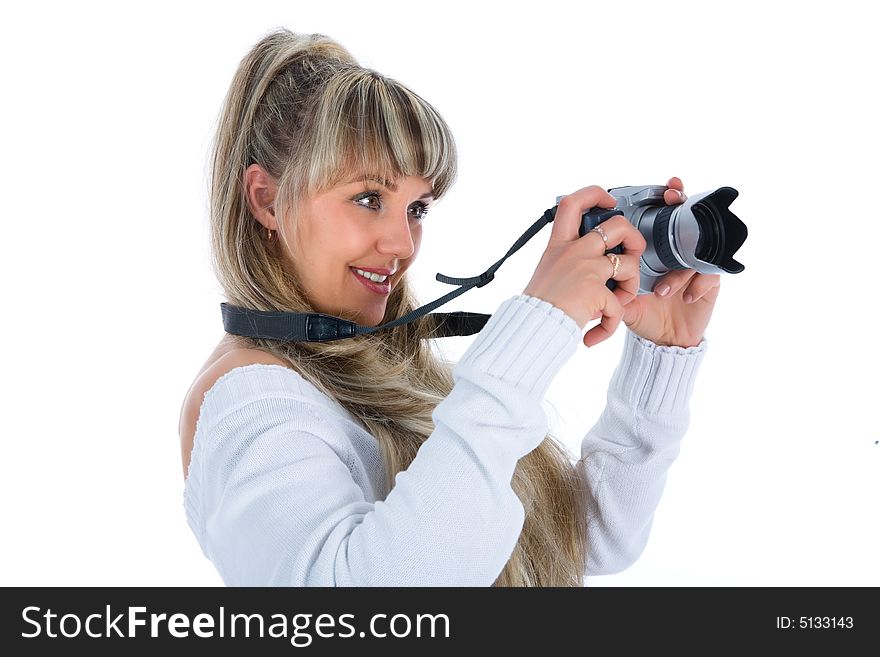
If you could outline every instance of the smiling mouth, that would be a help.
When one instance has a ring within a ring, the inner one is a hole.
[[[360,283],[372,292],[386,296],[391,292],[391,280],[392,276],[388,276],[383,282],[376,282],[357,273],[353,267],[349,267],[352,275],[359,279]]]
[[[386,274],[378,272],[374,272],[367,270],[363,270],[359,268],[355,267],[349,267],[353,272],[367,279],[380,284],[384,283],[390,279],[394,272],[390,274]],[[381,280],[374,280],[371,276],[376,276],[381,277]]]

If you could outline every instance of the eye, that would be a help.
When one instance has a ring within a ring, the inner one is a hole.
[[[373,210],[377,210],[381,208],[382,194],[376,191],[367,191],[355,197],[354,202],[362,207]],[[427,214],[429,209],[426,203],[419,201],[414,204],[409,210],[414,219],[422,220]],[[375,199],[376,203],[369,203],[370,199]],[[368,201],[364,204],[362,201]]]
[[[429,210],[427,204],[420,202],[418,202],[411,207],[410,210],[415,210],[416,212],[415,216],[420,220],[424,218],[427,214]]]
[[[366,192],[358,196],[354,199],[356,204],[360,205],[368,209],[378,209],[379,205],[370,205],[361,203],[361,201],[368,200],[372,198],[375,198],[377,202],[381,200],[381,193],[370,191],[372,192]]]

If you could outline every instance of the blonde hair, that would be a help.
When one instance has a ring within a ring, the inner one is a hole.
[[[213,147],[210,196],[212,266],[230,304],[267,311],[314,312],[290,267],[279,241],[267,242],[249,208],[244,183],[245,169],[256,162],[279,182],[274,211],[280,218],[308,195],[333,186],[353,172],[377,174],[388,180],[414,175],[430,181],[437,200],[449,189],[456,177],[456,147],[447,124],[429,103],[399,82],[360,65],[342,45],[322,34],[299,34],[281,27],[265,35],[241,60],[223,104]],[[425,317],[411,323],[348,339],[326,342],[286,342],[267,339],[239,338],[245,346],[261,349],[286,361],[307,380],[347,409],[378,442],[385,460],[385,495],[397,473],[409,467],[421,445],[435,431],[431,413],[453,388],[452,364],[439,358],[429,347],[434,324]],[[524,506],[525,519],[520,538],[494,586],[583,586],[586,543],[585,486],[565,447],[548,434],[539,446],[519,460],[510,484]],[[383,324],[420,306],[405,273],[389,296]]]

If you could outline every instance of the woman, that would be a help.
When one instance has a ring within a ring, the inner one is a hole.
[[[228,585],[422,585],[583,586],[585,575],[620,572],[642,553],[670,465],[688,424],[690,393],[706,345],[703,335],[719,288],[719,277],[674,270],[661,281],[655,294],[638,296],[638,262],[646,241],[622,216],[578,239],[579,215],[592,206],[614,207],[614,197],[592,185],[565,197],[559,204],[548,246],[527,288],[500,306],[456,365],[444,362],[431,351],[426,318],[374,333],[328,342],[293,342],[226,335],[191,386],[180,417],[185,511],[201,547]],[[281,28],[261,39],[241,62],[224,103],[214,146],[211,197],[212,262],[229,304],[260,310],[327,313],[373,327],[402,316],[419,306],[405,275],[421,248],[422,216],[455,182],[457,152],[448,127],[432,106],[400,83],[359,65],[346,49],[322,34],[300,35]],[[605,413],[583,440],[582,459],[573,465],[567,450],[548,434],[542,399],[554,376],[574,352],[587,321],[602,318],[582,339],[587,347],[605,340],[623,320],[628,328],[623,357],[611,381]],[[670,180],[667,203],[683,201],[681,181]],[[617,263],[604,252],[621,242],[626,250]],[[611,276],[618,282],[613,294],[604,284]]]

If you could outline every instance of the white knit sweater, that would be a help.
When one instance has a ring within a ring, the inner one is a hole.
[[[524,509],[510,484],[516,462],[542,442],[549,424],[541,402],[552,380],[581,344],[582,332],[573,319],[547,301],[519,294],[502,303],[453,369],[455,386],[432,414],[435,427],[408,469],[397,474],[391,492],[382,500],[386,476],[378,443],[346,410],[291,369],[276,365],[254,364],[235,368],[221,377],[203,398],[183,500],[187,519],[205,556],[212,561],[227,586],[491,586],[509,558],[523,527]],[[689,423],[689,401],[697,371],[707,348],[705,338],[696,348],[660,347],[627,331],[622,358],[612,377],[603,414],[581,443],[588,497],[588,576],[619,572],[633,563],[644,550],[668,471]]]

